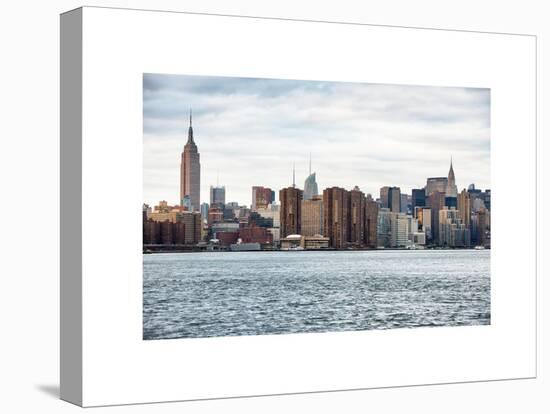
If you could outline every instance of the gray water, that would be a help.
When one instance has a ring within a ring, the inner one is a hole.
[[[399,251],[384,251],[274,252],[237,252],[148,254],[143,256],[144,283],[143,288],[143,339],[154,339],[342,331],[435,326],[490,325],[490,251],[461,250]]]

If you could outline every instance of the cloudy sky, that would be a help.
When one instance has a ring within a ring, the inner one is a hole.
[[[422,188],[429,176],[447,176],[451,155],[459,191],[473,182],[479,188],[490,188],[490,89],[392,85],[357,83],[143,74],[143,162],[144,202],[155,206],[161,199],[173,204],[178,203],[180,156],[187,139],[189,108],[193,110],[194,137],[200,153],[201,169],[201,202],[209,201],[209,186],[217,183],[226,187],[226,201],[235,201],[248,206],[251,202],[251,186],[258,185],[270,187],[277,191],[292,184],[293,162],[296,166],[296,184],[301,189],[307,176],[310,152],[320,191],[327,187],[338,186],[350,189],[357,185],[365,192],[378,198],[380,186],[398,186],[409,195],[412,188]]]

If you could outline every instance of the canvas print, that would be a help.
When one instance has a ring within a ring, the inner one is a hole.
[[[453,87],[156,74],[143,76],[143,338],[147,340],[455,326],[491,324],[490,291],[491,204],[490,175],[490,89]]]

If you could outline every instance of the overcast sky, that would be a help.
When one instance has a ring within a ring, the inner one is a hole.
[[[201,170],[201,202],[209,202],[209,187],[217,183],[226,187],[226,200],[251,205],[251,186],[259,185],[270,187],[277,191],[292,184],[292,165],[296,164],[296,185],[301,189],[307,176],[310,153],[320,192],[327,187],[338,186],[350,189],[357,185],[365,192],[378,198],[381,185],[399,186],[403,192],[410,194],[412,188],[423,188],[427,177],[447,175],[451,155],[459,191],[473,182],[479,188],[490,188],[490,89],[309,81],[150,74],[143,74],[143,120],[144,202],[155,206],[161,199],[173,204],[178,204],[181,153],[186,142],[189,123],[189,108],[193,110],[194,138],[200,154]]]

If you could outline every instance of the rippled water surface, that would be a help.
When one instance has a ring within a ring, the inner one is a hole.
[[[463,250],[433,251],[387,251],[275,252],[237,252],[149,254],[143,256],[144,282],[143,289],[143,339],[275,334],[304,332],[321,332],[432,326],[490,325],[490,251]]]

